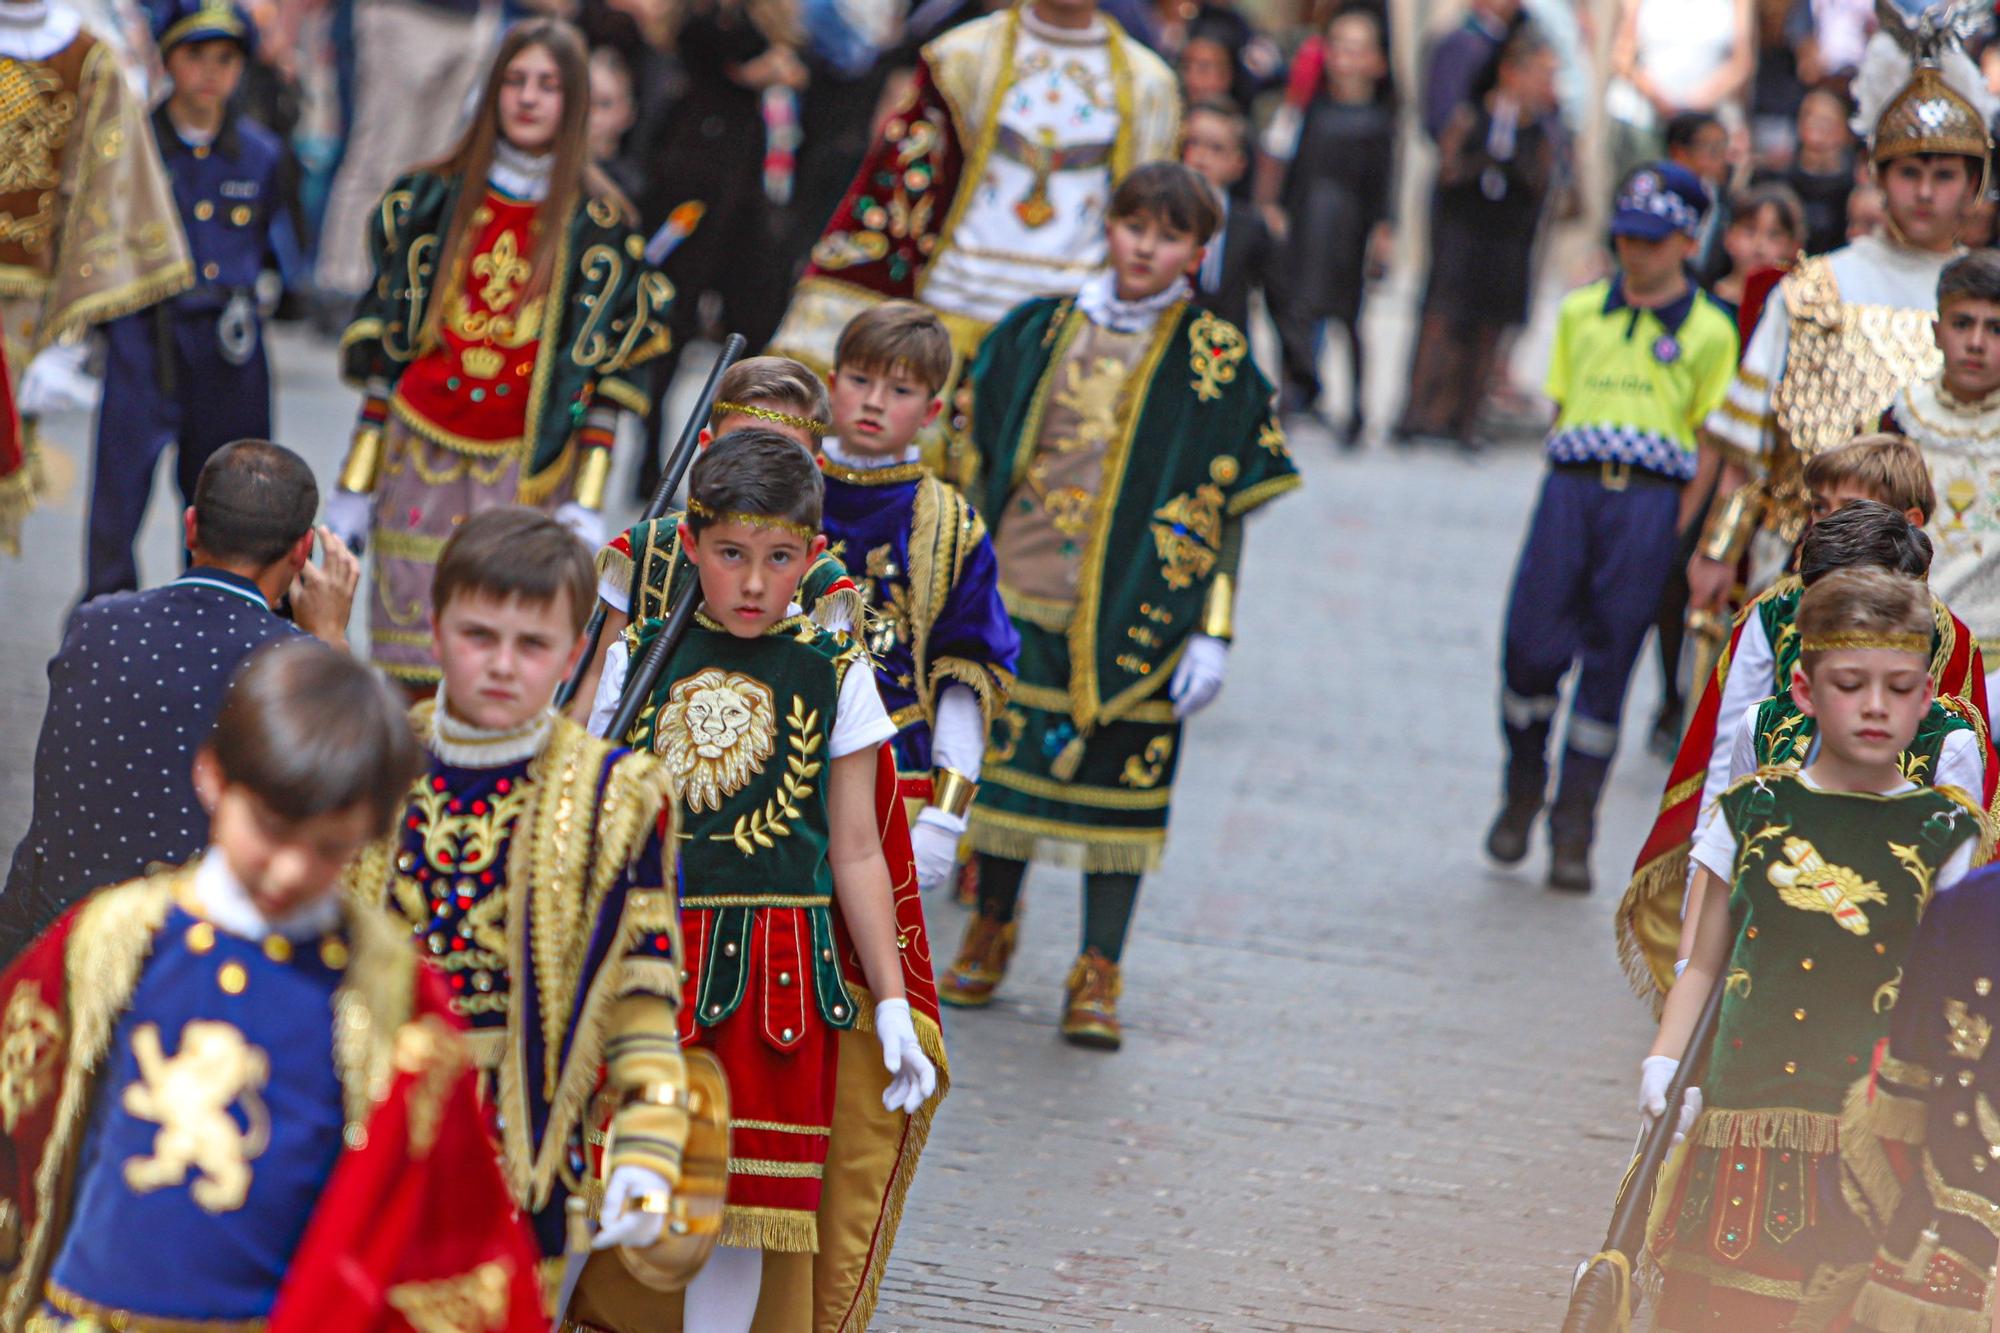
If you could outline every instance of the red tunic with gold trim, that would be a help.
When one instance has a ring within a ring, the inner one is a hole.
[[[188,871],[174,871],[101,891],[64,915],[0,978],[7,1070],[0,1082],[0,1202],[6,1272],[0,1327],[182,1328],[190,1320],[266,1318],[277,1333],[326,1327],[327,1311],[339,1310],[341,1328],[386,1333],[433,1328],[437,1309],[475,1308],[495,1333],[544,1329],[534,1249],[521,1216],[510,1207],[476,1101],[471,1065],[438,983],[378,912],[353,908],[317,945],[230,937],[188,911]],[[278,1040],[287,1022],[305,1037],[295,1052]],[[148,1281],[143,1270],[165,1263],[178,1280]],[[116,1140],[138,1132],[142,1153],[126,1156]]]

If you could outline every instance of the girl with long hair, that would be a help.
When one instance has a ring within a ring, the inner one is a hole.
[[[632,204],[588,158],[589,76],[584,42],[567,22],[537,18],[511,28],[500,47],[471,122],[449,154],[396,180],[376,209],[369,236],[374,277],[341,341],[344,375],[365,393],[339,488],[327,503],[327,523],[351,542],[365,535],[375,554],[369,629],[374,662],[407,685],[424,687],[440,679],[429,649],[430,583],[438,553],[459,520],[489,506],[520,503],[550,511],[595,549],[604,536],[600,513],[619,417],[648,408],[632,372],[664,349],[671,284],[647,263]]]

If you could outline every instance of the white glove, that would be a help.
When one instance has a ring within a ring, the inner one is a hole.
[[[590,509],[575,501],[569,501],[558,507],[553,516],[595,552],[606,543],[606,526],[601,512]]]
[[[657,1241],[666,1221],[665,1211],[628,1210],[628,1205],[648,1194],[670,1195],[671,1187],[666,1179],[653,1170],[640,1166],[616,1166],[608,1180],[602,1210],[600,1227],[592,1242],[592,1250],[603,1250],[617,1245],[642,1250]]]
[[[1672,1056],[1647,1056],[1642,1062],[1642,1073],[1638,1103],[1641,1114],[1649,1120],[1656,1120],[1664,1113],[1668,1088],[1678,1069],[1679,1061]],[[1682,1142],[1702,1109],[1703,1101],[1700,1088],[1691,1086],[1686,1091],[1672,1142],[1676,1147]]]
[[[920,813],[911,834],[920,892],[929,892],[947,881],[956,867],[959,842],[966,828],[966,818],[933,806],[927,806]]]
[[[337,487],[324,501],[324,522],[352,551],[359,553],[363,548],[372,524],[373,496]]]
[[[1169,685],[1169,697],[1173,704],[1176,719],[1183,719],[1198,712],[1210,704],[1220,692],[1224,682],[1229,644],[1225,641],[1197,632],[1188,641]]]
[[[907,999],[877,1001],[875,1009],[875,1030],[883,1052],[884,1065],[893,1077],[882,1098],[886,1110],[913,1113],[936,1091],[936,1070],[922,1050],[913,1026]]]
[[[22,374],[17,397],[18,412],[23,416],[34,417],[54,412],[87,410],[95,404],[101,387],[100,382],[88,373],[87,364],[90,349],[87,339],[75,343],[51,345],[34,356]]]

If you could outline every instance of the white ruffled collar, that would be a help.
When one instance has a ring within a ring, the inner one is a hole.
[[[1136,301],[1125,301],[1117,298],[1115,273],[1107,268],[1094,274],[1084,282],[1076,297],[1078,307],[1094,323],[1118,333],[1134,333],[1150,327],[1163,312],[1189,295],[1190,287],[1185,277],[1179,277],[1164,291]]]
[[[480,769],[498,768],[521,762],[534,756],[543,747],[554,724],[553,708],[545,708],[522,727],[505,730],[491,730],[475,726],[452,716],[447,707],[444,684],[439,684],[427,742],[430,749],[443,762],[454,767]]]
[[[1052,44],[1074,46],[1103,44],[1108,40],[1109,30],[1101,14],[1093,14],[1090,24],[1083,28],[1060,27],[1044,20],[1035,13],[1031,5],[1022,5],[1020,12],[1020,21],[1023,29],[1042,41]]]
[[[495,141],[493,159],[488,172],[488,183],[513,198],[538,202],[545,198],[548,192],[554,160],[553,152],[538,155],[526,153],[502,138]]]
[[[919,460],[921,452],[919,446],[911,445],[898,455],[884,456],[863,456],[851,454],[842,448],[838,439],[834,437],[826,437],[821,442],[821,451],[830,460],[841,467],[861,471],[868,471],[885,468],[903,466]]]

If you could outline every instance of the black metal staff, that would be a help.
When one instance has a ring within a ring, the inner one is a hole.
[[[627,677],[619,702],[603,738],[622,743],[652,691],[668,660],[686,634],[701,599],[699,580],[691,580],[675,600],[660,629]]]
[[[1624,1177],[1602,1249],[1589,1261],[1573,1288],[1561,1333],[1604,1333],[1629,1327],[1631,1276],[1646,1242],[1645,1230],[1660,1169],[1670,1149],[1687,1089],[1694,1084],[1715,1035],[1726,987],[1726,977],[1718,977],[1707,997],[1679,1065],[1666,1091],[1666,1108],[1647,1133]]]
[[[730,334],[725,340],[663,471],[658,485],[639,522],[644,523],[660,517],[666,510],[692,461],[699,442],[699,436],[711,413],[723,374],[747,350],[747,341],[739,334]],[[605,607],[600,603],[594,609],[585,629],[586,648],[571,676],[565,681],[555,696],[554,707],[560,712],[572,702],[592,661],[596,656],[605,621]]]

